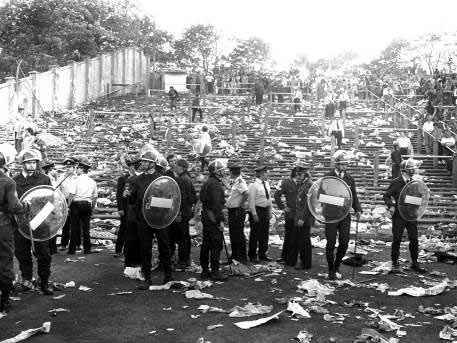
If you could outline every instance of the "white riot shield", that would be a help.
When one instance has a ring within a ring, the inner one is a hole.
[[[325,176],[313,183],[308,193],[308,203],[310,211],[317,220],[322,223],[335,223],[340,221],[348,215],[352,205],[352,193],[349,186],[341,179],[333,176]]]
[[[19,233],[29,240],[31,235],[34,241],[46,241],[57,235],[64,225],[68,214],[68,209],[66,199],[60,190],[55,190],[52,186],[41,185],[31,189],[24,193],[20,199],[21,202],[26,202],[30,204],[29,209],[24,215],[17,215]]]
[[[176,218],[179,212],[181,203],[181,195],[179,187],[175,180],[166,176],[161,176],[152,182],[148,187],[144,195],[142,209],[145,220],[149,226],[155,229],[163,229],[169,226]]]
[[[427,207],[429,201],[430,193],[429,189],[425,183],[421,180],[412,180],[405,185],[402,190],[399,197],[398,202],[398,209],[399,213],[404,220],[409,221],[416,221],[422,217]]]
[[[201,156],[204,156],[208,154],[212,151],[212,145],[210,145],[206,142],[200,139],[196,140],[195,140],[192,147],[195,154],[197,154]]]

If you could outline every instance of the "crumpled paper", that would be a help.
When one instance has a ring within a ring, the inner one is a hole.
[[[452,328],[448,325],[447,325],[440,331],[439,336],[439,338],[445,340],[453,340],[452,336],[457,337],[457,329],[454,329]]]
[[[262,318],[256,320],[250,321],[246,321],[234,323],[236,326],[242,329],[250,329],[250,328],[262,325],[274,319],[279,319],[279,315],[284,311],[281,311],[271,316]]]
[[[272,311],[273,307],[272,305],[268,306],[265,306],[260,304],[256,304],[248,303],[247,305],[240,307],[242,306],[237,306],[233,307],[230,311],[229,317],[248,317],[257,315],[270,313]]]
[[[131,279],[143,281],[145,280],[141,272],[141,268],[139,267],[126,267],[124,270],[124,276]]]
[[[294,339],[294,340],[299,342],[300,343],[311,343],[311,342],[313,335],[306,330],[304,329],[305,330],[301,330],[298,334]]]
[[[354,342],[355,343],[369,343],[373,342],[382,343],[397,343],[400,341],[396,338],[387,338],[374,329],[364,328],[362,331],[361,335],[358,336]]]
[[[210,305],[201,305],[197,308],[203,313],[211,312],[222,313],[226,313],[227,311],[221,308],[209,306]]]
[[[324,297],[328,295],[332,295],[334,292],[334,288],[326,285],[321,284],[318,280],[314,279],[308,279],[310,280],[303,281],[297,286],[299,290],[307,291],[308,295],[311,296],[315,296]]]
[[[290,316],[298,316],[304,318],[309,318],[311,317],[309,313],[298,303],[297,302],[289,301],[288,304],[286,311],[291,312],[292,312],[292,315]]]
[[[50,331],[51,326],[51,322],[44,322],[41,328],[30,329],[23,331],[14,337],[1,341],[0,343],[16,343],[27,339],[36,334],[41,333],[49,333]]]
[[[428,296],[432,296],[440,294],[444,292],[448,286],[449,279],[446,279],[434,286],[426,289],[422,287],[415,287],[413,286],[405,288],[400,289],[396,291],[390,291],[389,290],[388,295],[393,296],[399,296],[404,294],[416,297]]]
[[[214,297],[213,295],[206,293],[201,292],[200,290],[187,290],[185,293],[186,298],[189,299],[213,299]]]

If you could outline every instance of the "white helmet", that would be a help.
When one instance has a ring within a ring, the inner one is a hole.
[[[20,152],[18,158],[20,163],[22,164],[29,161],[36,161],[37,163],[42,161],[42,157],[41,152],[35,149],[25,149]]]

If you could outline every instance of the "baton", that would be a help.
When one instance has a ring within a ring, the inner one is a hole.
[[[355,241],[354,256],[356,256],[357,252],[357,238],[358,232],[359,216],[357,216],[356,219],[356,224]],[[352,274],[352,279],[354,279],[355,275],[355,263],[353,263]]]

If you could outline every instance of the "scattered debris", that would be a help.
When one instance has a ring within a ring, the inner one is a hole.
[[[246,321],[234,323],[236,326],[242,329],[250,329],[250,328],[262,325],[274,319],[279,319],[279,315],[284,311],[281,311],[271,316],[251,321]]]
[[[256,304],[248,303],[248,304],[242,307],[241,306],[237,306],[233,307],[230,311],[229,317],[248,317],[257,315],[270,313],[272,311],[273,307],[272,305],[268,306],[264,306],[260,304]]]

